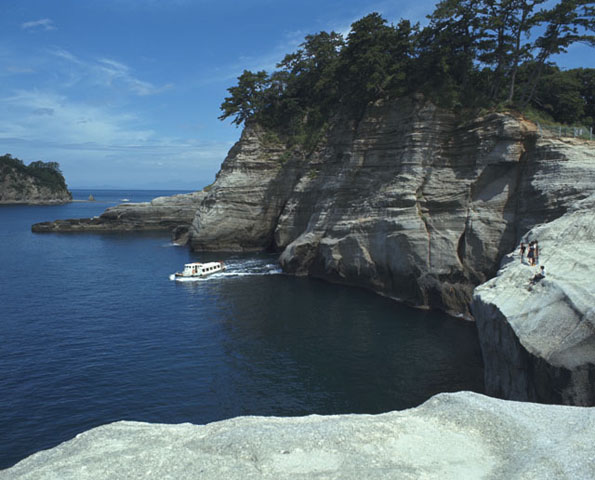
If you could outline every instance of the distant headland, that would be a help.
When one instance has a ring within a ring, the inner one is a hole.
[[[41,205],[62,204],[72,201],[72,194],[68,189],[58,163],[37,161],[25,165],[23,161],[8,154],[0,156],[0,204],[28,204]]]

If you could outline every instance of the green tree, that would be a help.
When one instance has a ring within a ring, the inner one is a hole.
[[[377,13],[372,13],[351,24],[351,30],[347,37],[347,44],[341,52],[339,71],[342,87],[342,101],[358,110],[362,109],[369,101],[384,96],[387,92],[400,65],[399,58],[401,42],[396,29],[388,25],[386,20]]]
[[[286,89],[283,96],[284,109],[288,109],[295,113],[298,109],[303,113],[314,110],[323,114],[337,102],[339,87],[336,73],[340,52],[344,45],[344,41],[341,35],[335,32],[321,32],[314,35],[307,35],[297,51],[288,55],[276,66],[282,69],[280,73],[286,80]]]
[[[595,31],[595,7],[590,0],[562,0],[551,9],[540,12],[540,17],[547,25],[544,33],[534,42],[539,51],[534,66],[534,73],[524,95],[523,105],[527,105],[532,99],[547,61],[552,55],[566,52],[568,47],[577,42],[582,42],[595,46],[595,38],[591,33]]]
[[[265,93],[270,85],[270,80],[265,70],[254,73],[245,69],[244,72],[238,78],[238,85],[228,89],[230,96],[225,98],[220,108],[223,112],[219,119],[223,120],[231,116],[234,117],[232,123],[239,125],[257,114],[262,112],[265,107]]]
[[[421,86],[429,97],[437,97],[442,105],[451,106],[459,104],[462,100],[462,91],[468,102],[472,96],[469,91],[474,73],[477,54],[477,44],[481,29],[481,21],[485,11],[483,4],[474,0],[443,0],[437,4],[434,12],[428,16],[430,24],[420,32],[416,39],[417,55],[414,85]]]
[[[528,38],[532,27],[540,23],[541,15],[533,13],[537,5],[541,4],[546,0],[534,0],[532,1],[521,1],[517,8],[517,13],[513,18],[511,25],[511,29],[513,41],[513,47],[511,55],[511,66],[509,74],[510,79],[507,103],[511,103],[514,99],[516,79],[520,60],[530,59],[530,53],[532,46],[529,42],[523,42],[523,38]]]
[[[483,0],[485,7],[485,14],[482,19],[482,32],[479,44],[480,53],[479,60],[492,68],[489,97],[496,101],[504,97],[504,90],[505,80],[509,78],[507,101],[511,103],[515,92],[516,78],[520,61],[528,58],[532,45],[526,41],[530,34],[531,28],[540,22],[541,16],[533,13],[537,6],[545,0]]]
[[[595,94],[595,69],[576,69],[563,71],[556,67],[549,67],[543,75],[534,95],[533,103],[547,113],[555,120],[560,123],[573,124],[583,123],[587,125],[592,125],[594,116],[594,110],[593,102]]]
[[[595,69],[591,68],[590,69],[580,68],[572,71],[575,72],[581,87],[581,95],[583,99],[584,107],[584,113],[583,122],[587,125],[595,127]]]

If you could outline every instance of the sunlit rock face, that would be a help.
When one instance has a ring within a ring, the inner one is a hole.
[[[595,406],[595,284],[592,279],[595,268],[595,194],[589,198],[578,203],[567,213],[554,221],[534,227],[525,237],[525,241],[538,240],[540,249],[539,266],[531,266],[520,261],[520,254],[512,254],[506,257],[497,277],[475,289],[472,308],[477,323],[484,360],[486,390],[489,394],[520,400]],[[536,282],[530,282],[543,264],[546,277]]]
[[[294,157],[279,140],[256,124],[247,124],[240,139],[228,154],[207,197],[197,210],[191,230],[191,245],[195,250],[226,251],[258,251],[273,248],[273,232],[277,224],[278,218],[301,173],[299,160]]]
[[[34,454],[11,468],[0,472],[0,479],[84,480],[154,478],[234,480],[259,479],[344,479],[504,479],[508,480],[534,478],[541,480],[563,478],[582,479],[595,478],[595,464],[592,460],[592,446],[595,441],[595,409],[510,402],[468,392],[453,394],[439,394],[415,409],[376,415],[313,416],[288,418],[241,417],[205,425],[166,425],[131,422],[119,422],[92,429],[52,449]]]
[[[256,125],[247,125],[241,138],[228,155],[209,194],[199,208],[190,232],[192,247],[197,250],[252,250],[271,249],[281,252],[280,262],[287,272],[314,276],[337,282],[366,287],[417,306],[433,307],[468,317],[473,288],[495,275],[502,257],[517,245],[519,238],[535,225],[561,216],[573,202],[589,195],[595,188],[595,164],[592,147],[586,143],[539,138],[534,125],[508,114],[493,114],[464,122],[418,97],[388,103],[380,102],[370,106],[359,123],[337,117],[326,137],[312,153],[287,148]]]

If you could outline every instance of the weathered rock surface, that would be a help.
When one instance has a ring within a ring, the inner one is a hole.
[[[150,202],[134,203],[125,203],[108,209],[98,217],[87,219],[73,219],[39,223],[32,226],[32,231],[40,233],[47,232],[70,232],[93,231],[101,232],[112,231],[157,231],[162,230],[175,231],[179,243],[186,243],[185,235],[194,217],[197,207],[205,196],[205,191],[186,194],[181,194],[168,197],[157,197]]]
[[[592,448],[595,437],[595,409],[589,408],[544,405],[503,401],[468,392],[453,394],[439,394],[415,409],[376,415],[313,416],[292,418],[241,417],[202,426],[188,424],[172,425],[119,422],[92,429],[53,449],[37,453],[0,474],[0,479],[54,479],[58,480],[163,478],[190,479],[350,479],[555,479],[566,478],[575,480],[595,478],[595,465]]]
[[[198,208],[191,230],[191,245],[196,250],[225,251],[248,250],[265,250],[273,247],[273,232],[277,226],[278,218],[300,175],[303,167],[298,158],[288,152],[286,147],[256,124],[248,124],[242,134],[241,138],[231,150],[223,163],[216,180],[203,203]]]
[[[51,205],[67,203],[72,201],[72,195],[67,189],[48,185],[36,177],[31,176],[12,168],[5,167],[0,170],[0,204],[19,204],[42,205]]]
[[[593,280],[595,269],[595,195],[578,203],[565,215],[553,221],[533,228],[525,237],[525,241],[538,240],[540,248],[539,264],[545,267],[546,277],[532,286],[530,280],[540,268],[520,263],[518,253],[506,257],[497,277],[477,288],[474,293],[472,308],[477,323],[484,360],[486,390],[489,394],[520,400],[587,405],[595,405],[595,284]]]
[[[418,98],[372,105],[358,124],[337,118],[323,143],[308,155],[267,140],[267,135],[255,125],[249,125],[223,164],[216,181],[198,211],[190,232],[192,247],[197,250],[273,249],[281,252],[280,262],[286,271],[366,287],[414,305],[439,308],[457,314],[468,315],[473,288],[496,274],[501,260],[532,226],[563,216],[571,204],[595,191],[595,148],[587,142],[539,138],[534,125],[508,114],[493,114],[459,124],[454,115]]]

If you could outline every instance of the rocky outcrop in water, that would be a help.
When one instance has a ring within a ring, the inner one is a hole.
[[[72,195],[68,190],[63,176],[59,170],[58,165],[54,163],[34,162],[28,166],[24,165],[22,161],[7,154],[0,157],[0,204],[20,204],[43,205],[62,204],[72,201]]]
[[[484,360],[486,391],[490,394],[520,400],[581,405],[595,405],[595,289],[592,276],[595,271],[595,194],[589,198],[578,203],[565,215],[551,222],[535,227],[524,237],[525,241],[538,240],[540,249],[539,264],[545,266],[545,277],[536,282],[530,282],[540,268],[520,262],[520,253],[506,256],[497,277],[475,289],[472,307],[477,323]]]
[[[534,125],[509,114],[493,114],[461,123],[451,114],[418,97],[390,103],[375,103],[358,124],[337,118],[324,141],[310,154],[271,141],[258,125],[248,125],[236,146],[229,153],[210,192],[198,210],[191,229],[191,246],[197,250],[242,250],[271,249],[281,252],[280,262],[286,271],[366,287],[417,306],[437,308],[468,316],[473,288],[494,276],[504,255],[516,246],[520,237],[535,225],[562,216],[571,204],[595,191],[595,153],[591,143],[540,138]]]
[[[121,231],[154,231],[165,230],[174,232],[174,241],[185,245],[187,238],[187,231],[195,215],[196,209],[205,196],[205,191],[186,194],[181,194],[168,197],[157,197],[150,202],[134,203],[125,203],[108,209],[98,217],[88,219],[70,219],[39,223],[32,226],[32,231],[37,233],[58,232],[80,232],[85,231],[98,232]]]
[[[205,425],[156,425],[134,422],[119,422],[89,430],[55,448],[37,453],[0,474],[0,479],[75,479],[80,480],[152,478],[201,479],[372,479],[524,479],[533,478],[542,480],[563,478],[588,479],[595,477],[595,464],[592,460],[592,446],[595,439],[595,410],[577,407],[551,406],[503,401],[467,392],[453,394],[439,394],[415,409],[376,415],[309,416],[289,418],[241,417]]]

